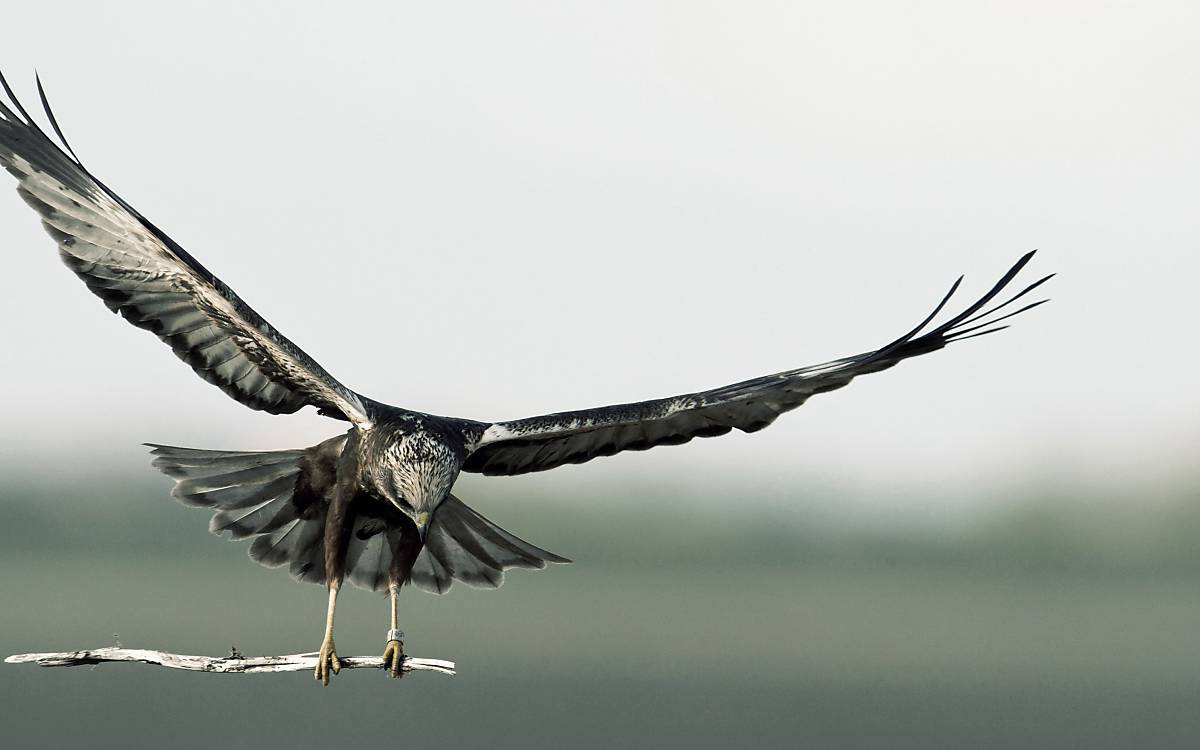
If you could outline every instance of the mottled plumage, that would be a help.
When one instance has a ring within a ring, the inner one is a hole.
[[[308,406],[352,424],[349,431],[307,449],[266,452],[209,451],[154,445],[154,465],[177,481],[173,494],[184,503],[212,509],[211,531],[236,539],[251,538],[250,557],[267,566],[287,566],[297,579],[326,584],[332,592],[318,678],[329,679],[325,664],[338,668],[332,640],[334,599],[344,577],[366,589],[391,592],[395,628],[395,594],[405,582],[441,594],[457,579],[473,586],[498,587],[509,567],[540,568],[568,560],[526,543],[493,524],[450,494],[460,471],[513,476],[600,457],[737,431],[756,432],[816,394],[842,388],[857,376],[878,371],[959,340],[999,330],[997,323],[1041,303],[1012,306],[1050,277],[1041,278],[1002,301],[995,302],[1034,255],[1026,254],[980,299],[942,324],[930,327],[958,287],[957,281],[926,321],[890,343],[866,353],[700,392],[668,398],[499,422],[445,418],[386,405],[349,390],[256,313],[225,284],[83,167],[61,133],[38,82],[43,108],[61,144],[57,144],[29,116],[0,75],[11,104],[0,103],[0,163],[17,178],[19,193],[41,218],[65,263],[110,309],[165,341],[197,374],[250,408],[281,415]],[[392,630],[387,654],[401,654],[396,631]]]

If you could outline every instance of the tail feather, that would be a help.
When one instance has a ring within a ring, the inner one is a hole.
[[[324,547],[324,522],[323,515],[319,523],[297,519],[270,534],[258,536],[249,548],[249,557],[267,567],[278,567],[289,563],[289,573],[297,580],[321,584],[326,582]]]
[[[275,567],[290,563],[290,571],[297,579],[320,583],[325,581],[324,546],[323,534],[326,504],[306,476],[308,452],[301,450],[254,452],[204,450],[151,444],[154,466],[177,481],[171,495],[186,505],[210,508],[215,511],[209,525],[211,533],[235,539],[256,537],[249,550],[250,557],[263,565]],[[344,435],[327,442],[344,441]]]
[[[459,502],[463,511],[459,517],[480,541],[501,556],[505,565],[541,569],[545,568],[548,562],[553,563],[568,564],[572,561],[531,544],[504,530],[468,506]]]
[[[481,588],[496,588],[502,584],[504,576],[504,566],[478,544],[474,537],[458,521],[457,517],[451,515],[440,523],[437,529],[432,532],[426,542],[426,550],[453,578],[461,580],[469,586]]]
[[[318,584],[326,581],[324,530],[328,504],[324,494],[336,475],[336,459],[346,440],[345,434],[306,451],[243,452],[204,450],[151,444],[154,466],[177,481],[172,495],[184,504],[208,508],[214,512],[209,527],[214,534],[235,539],[254,538],[248,551],[251,558],[268,567],[288,566],[293,578]],[[506,531],[451,495],[438,507],[422,549],[411,522],[386,504],[369,503],[351,508],[344,571],[352,584],[373,591],[385,591],[393,576],[431,593],[446,593],[456,579],[476,588],[497,588],[503,583],[505,571],[511,568],[543,569],[550,563],[567,563],[571,561],[531,544]]]
[[[188,477],[180,480],[176,489],[180,494],[191,496],[199,495],[240,485],[262,485],[280,478],[290,478],[294,481],[300,472],[299,460],[294,460],[230,471],[223,466],[211,465],[207,467],[197,467],[192,469]]]
[[[300,511],[291,502],[294,496],[292,488],[288,488],[276,495],[268,495],[268,499],[253,507],[232,509],[215,514],[210,522],[210,532],[219,535],[228,530],[232,539],[241,539],[251,536],[270,533],[281,528],[290,522],[300,520]]]
[[[477,588],[496,588],[503,584],[505,570],[512,568],[543,569],[549,563],[570,563],[568,559],[535,546],[502,529],[452,495],[437,508],[424,548],[413,567],[411,580],[416,587],[429,592],[441,594],[449,590],[455,579]]]
[[[302,554],[307,547],[320,541],[323,534],[323,524],[306,523],[301,519],[293,519],[275,527],[271,532],[260,534],[251,545],[249,555],[255,560],[268,567],[278,567],[288,563],[294,563]]]
[[[503,555],[493,555],[491,550],[479,540],[458,514],[448,513],[440,520],[440,526],[444,529],[446,538],[453,543],[454,549],[464,555],[468,555],[484,565],[498,572],[505,568],[499,558]]]
[[[275,479],[258,483],[250,483],[191,493],[176,491],[175,496],[186,504],[203,507],[209,507],[227,510],[237,510],[260,504],[267,498],[275,498],[292,491],[296,486],[296,475],[290,473]]]
[[[238,452],[182,448],[152,444],[146,444],[156,450],[151,453],[159,457],[152,464],[172,477],[179,476],[186,477],[191,469],[207,467],[218,465],[225,471],[233,471],[261,466],[298,461],[304,452],[297,450],[287,450],[263,452]]]
[[[348,541],[345,566],[348,577],[354,585],[372,591],[385,591],[396,555],[400,550],[400,530],[389,526],[380,519],[358,514],[354,519]]]

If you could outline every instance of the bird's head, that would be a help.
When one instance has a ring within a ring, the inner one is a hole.
[[[453,476],[448,477],[437,466],[409,465],[394,473],[387,499],[415,524],[422,541],[426,538],[435,510],[448,495],[453,483]]]
[[[377,478],[376,483],[390,502],[414,523],[422,540],[426,537],[436,509],[449,495],[459,470],[459,463],[452,450],[439,443],[416,443],[411,437],[398,446],[396,460],[388,462],[384,476]]]

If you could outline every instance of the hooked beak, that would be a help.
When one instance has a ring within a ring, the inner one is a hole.
[[[420,540],[423,544],[426,538],[431,518],[430,512],[420,512],[413,515],[413,519],[419,535]]]

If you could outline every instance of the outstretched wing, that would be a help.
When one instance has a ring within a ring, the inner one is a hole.
[[[952,319],[922,334],[954,294],[962,280],[961,276],[933,312],[914,330],[876,350],[818,365],[773,374],[702,392],[649,401],[561,413],[492,424],[484,430],[462,470],[492,475],[513,475],[551,469],[569,463],[578,463],[628,450],[645,450],[655,446],[681,444],[696,438],[722,435],[734,429],[752,433],[769,425],[781,414],[802,405],[810,396],[843,387],[857,376],[886,369],[903,360],[943,348],[949,343],[1003,329],[996,323],[1047,301],[1043,299],[1002,315],[996,315],[1052,277],[1046,275],[1003,302],[984,310],[1013,280],[1034,255],[1032,251],[1020,259],[987,294]]]
[[[40,215],[45,228],[58,243],[61,258],[107,306],[137,326],[154,332],[202,377],[248,407],[277,414],[294,412],[309,404],[326,414],[366,427],[371,423],[361,397],[335,380],[322,367],[271,326],[213,274],[84,168],[61,134],[38,81],[43,107],[64,148],[60,148],[31,118],[0,75],[9,103],[0,100],[0,163],[19,180],[18,192]]]

